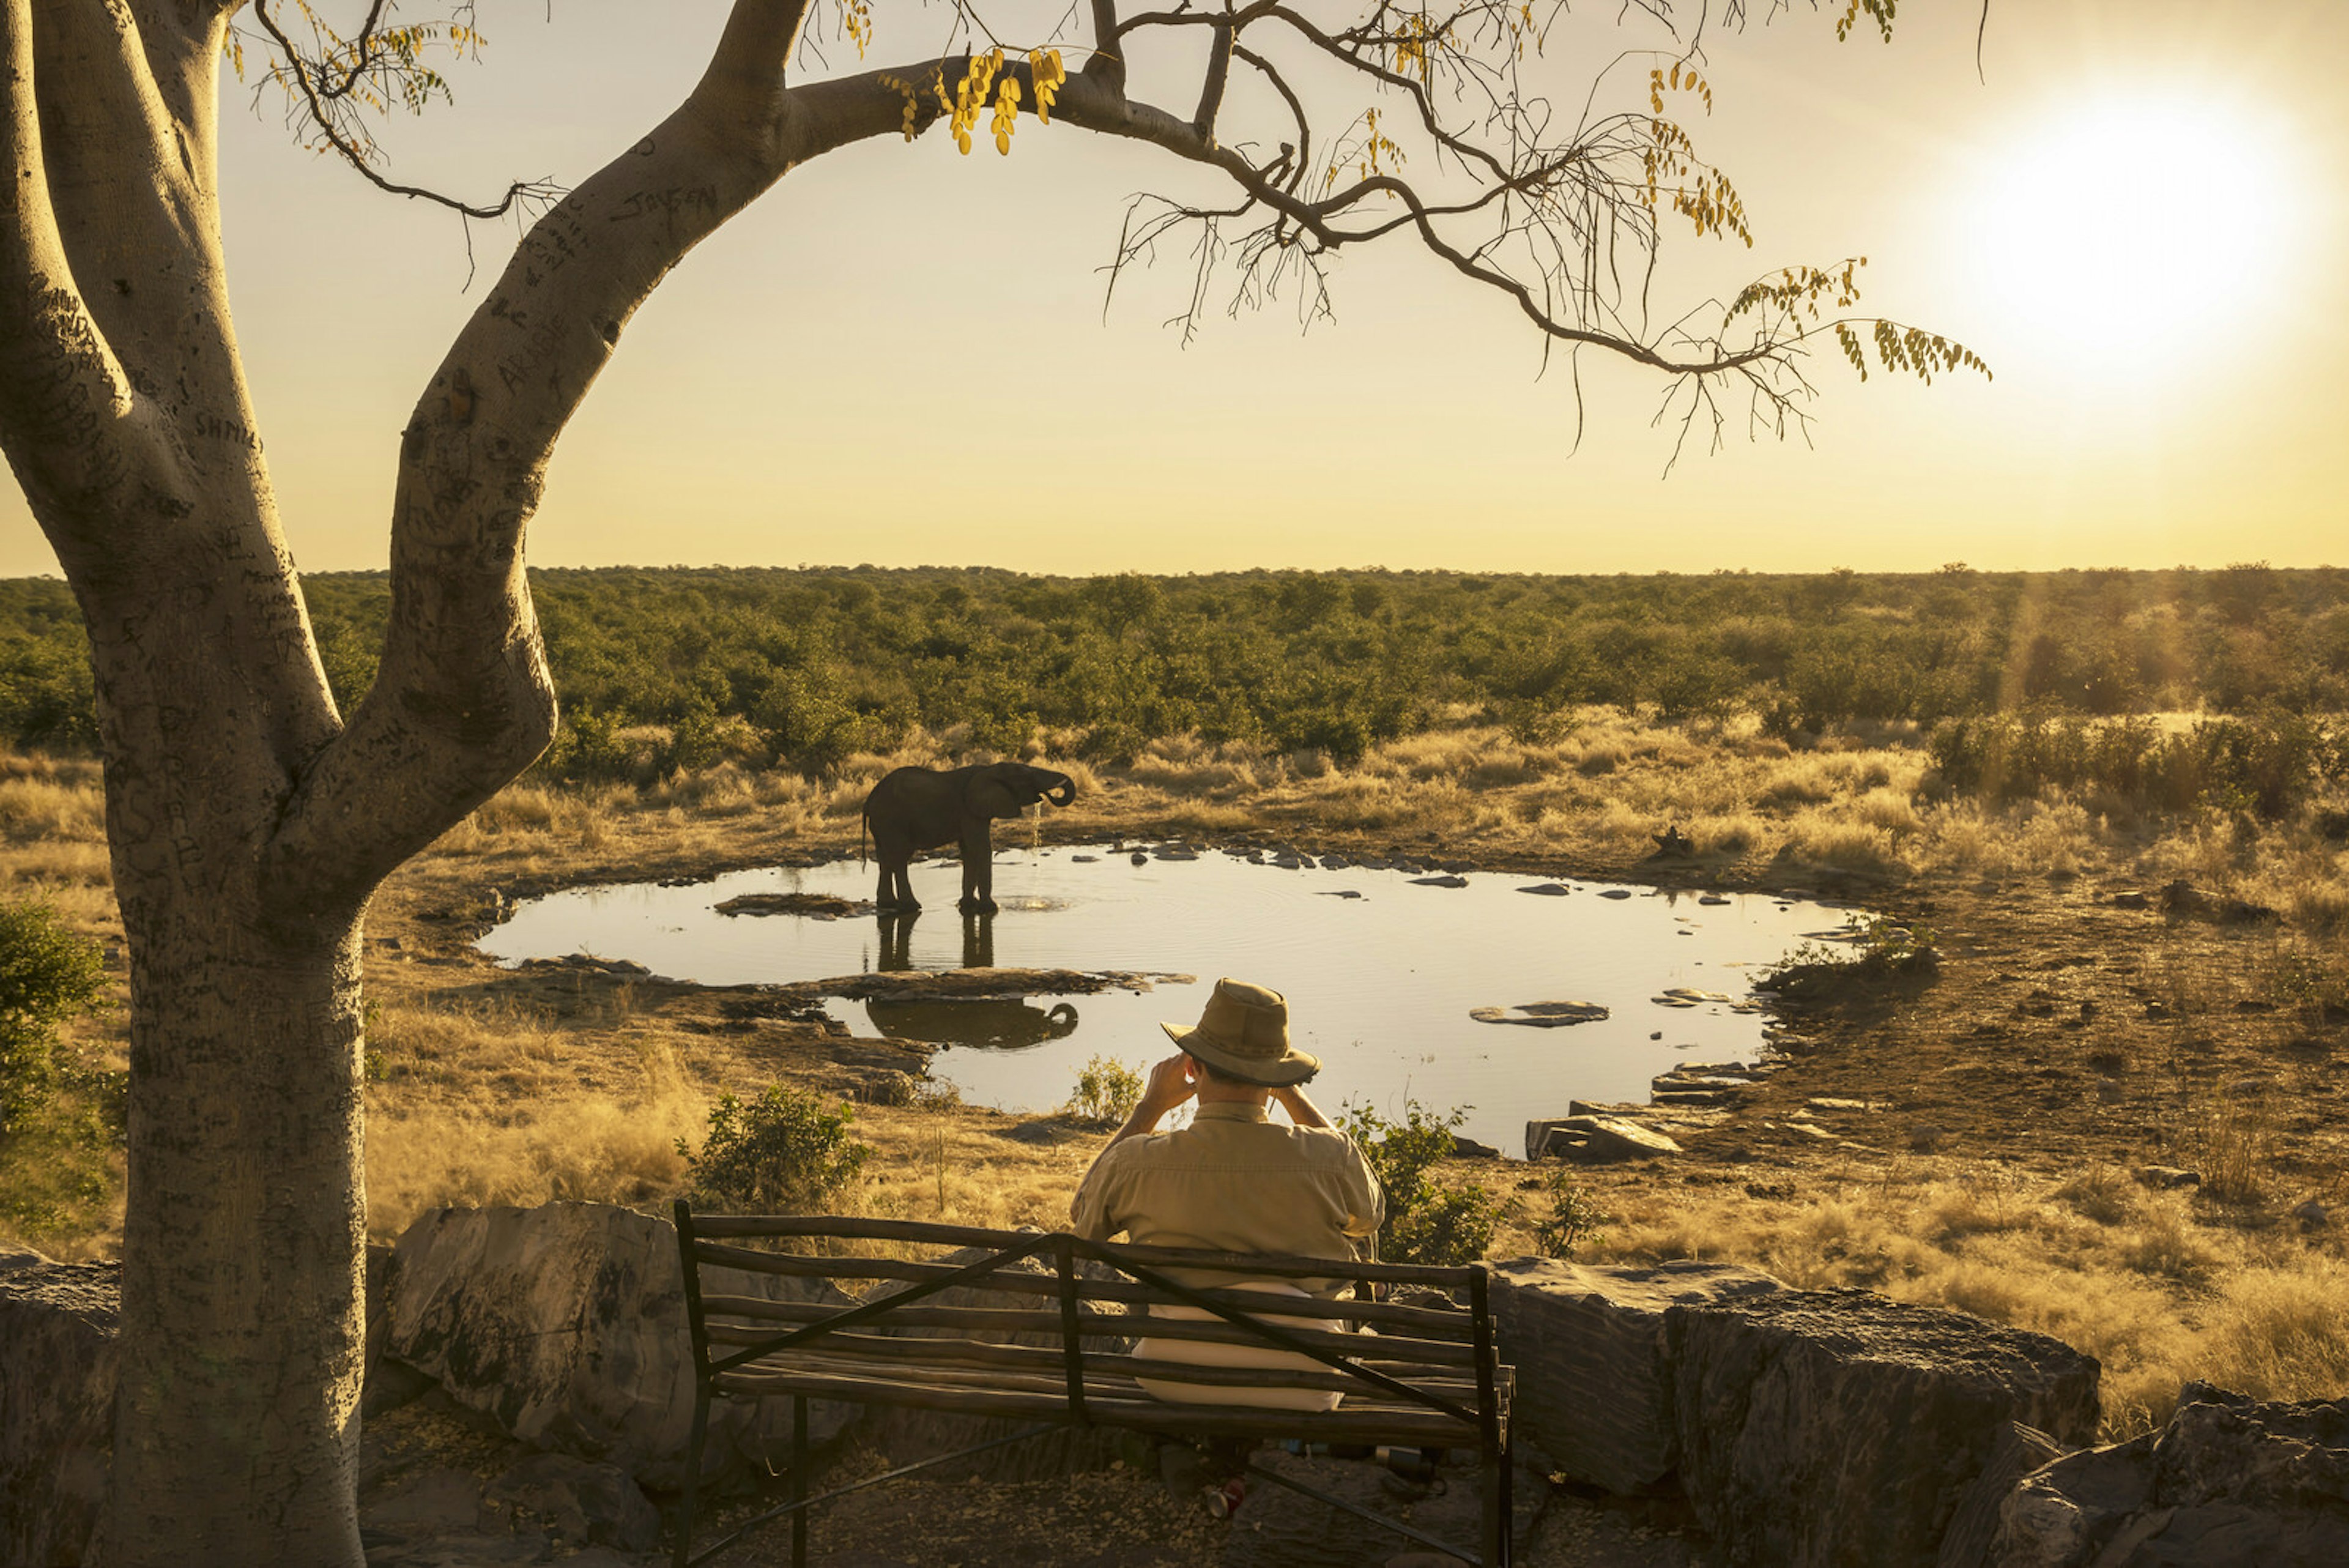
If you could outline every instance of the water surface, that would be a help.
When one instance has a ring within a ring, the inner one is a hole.
[[[1698,895],[1568,881],[1564,897],[1523,892],[1544,877],[1469,872],[1463,887],[1418,886],[1409,871],[1276,867],[1217,852],[1133,865],[1127,852],[1097,846],[999,851],[995,880],[999,913],[967,919],[953,909],[959,872],[951,857],[915,865],[916,894],[932,900],[913,920],[720,916],[712,906],[742,893],[807,893],[869,899],[874,872],[854,862],[740,872],[688,887],[638,885],[578,888],[531,901],[481,942],[505,962],[584,952],[641,962],[661,976],[708,984],[794,981],[907,968],[939,970],[972,965],[1190,973],[1196,981],[1129,992],[994,1002],[831,1002],[830,1011],[857,1033],[944,1043],[933,1068],[976,1104],[1041,1111],[1066,1101],[1080,1066],[1098,1054],[1143,1066],[1172,1050],[1157,1023],[1194,1023],[1217,975],[1254,981],[1287,993],[1294,1041],[1326,1063],[1311,1092],[1332,1115],[1350,1097],[1392,1114],[1410,1097],[1436,1109],[1470,1106],[1464,1133],[1519,1155],[1526,1118],[1566,1115],[1568,1100],[1645,1100],[1651,1078],[1682,1060],[1750,1060],[1764,1048],[1766,1018],[1740,1009],[1753,973],[1847,919],[1839,907],[1745,894],[1702,903]],[[1469,1010],[1548,1001],[1594,1002],[1611,1010],[1608,1019],[1550,1030],[1472,1021]],[[1726,998],[1673,1007],[1657,1000],[1674,989]]]

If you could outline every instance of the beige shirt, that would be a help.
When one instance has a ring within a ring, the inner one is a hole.
[[[1074,1231],[1087,1239],[1104,1241],[1122,1230],[1137,1244],[1337,1258],[1367,1257],[1383,1214],[1383,1199],[1375,1178],[1351,1140],[1335,1130],[1272,1123],[1263,1106],[1217,1102],[1201,1106],[1188,1128],[1129,1138],[1107,1150],[1091,1171],[1071,1207]]]

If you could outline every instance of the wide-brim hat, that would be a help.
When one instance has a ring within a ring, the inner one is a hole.
[[[1292,1048],[1288,1041],[1286,998],[1270,989],[1226,978],[1218,980],[1195,1027],[1162,1023],[1162,1028],[1182,1050],[1226,1075],[1249,1084],[1275,1087],[1297,1085],[1312,1077],[1322,1066],[1319,1057]]]

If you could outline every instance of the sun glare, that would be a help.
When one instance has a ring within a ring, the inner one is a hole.
[[[2170,367],[2183,372],[2208,363],[2214,344],[2246,327],[2267,306],[2281,272],[2287,143],[2248,114],[2210,100],[2139,99],[2078,106],[2033,130],[1987,171],[1975,217],[1978,283],[2029,348],[2065,365],[2077,379],[2137,378]]]

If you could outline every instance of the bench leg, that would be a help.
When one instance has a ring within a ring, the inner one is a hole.
[[[685,1477],[673,1558],[674,1568],[687,1568],[691,1560],[691,1542],[696,1509],[698,1482],[703,1462],[709,1415],[709,1396],[707,1388],[698,1386],[689,1437]]]
[[[792,1568],[806,1568],[807,1555],[808,1517],[804,1503],[807,1491],[808,1436],[807,1397],[794,1394],[793,1398],[791,1500],[795,1506],[792,1517]]]
[[[1495,1461],[1488,1461],[1485,1487],[1486,1524],[1484,1560],[1488,1568],[1509,1568],[1513,1559],[1513,1515],[1514,1464],[1513,1445],[1505,1440]]]

